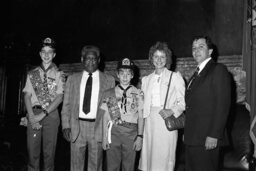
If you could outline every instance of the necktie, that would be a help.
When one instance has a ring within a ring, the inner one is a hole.
[[[188,89],[192,87],[190,86],[192,86],[193,82],[198,75],[199,71],[199,67],[197,67],[196,70],[191,78],[189,82]]]
[[[91,95],[92,87],[92,73],[89,73],[89,76],[87,80],[85,90],[83,104],[83,112],[86,114],[88,114],[90,111]]]
[[[125,107],[124,108],[125,113],[127,113],[126,107],[127,99],[127,95],[126,94],[127,90],[132,86],[130,85],[125,89],[120,85],[118,85],[121,90],[123,90],[123,91],[122,99],[121,108]]]

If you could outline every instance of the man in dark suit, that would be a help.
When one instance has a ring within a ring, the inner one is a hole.
[[[84,66],[84,71],[72,75],[68,77],[65,87],[63,105],[61,114],[62,118],[62,123],[63,135],[65,139],[71,143],[71,171],[84,171],[85,155],[86,147],[88,147],[88,171],[102,171],[102,160],[103,156],[102,141],[102,120],[103,112],[100,110],[99,105],[104,91],[115,86],[115,82],[114,77],[103,73],[98,70],[98,65],[100,61],[100,52],[98,48],[94,46],[86,46],[82,49],[81,56],[82,54],[81,60]]]
[[[184,133],[184,140],[186,147],[185,157],[186,167],[186,171],[218,171],[220,146],[222,146],[224,141],[225,129],[226,122],[229,112],[231,101],[231,79],[227,69],[223,64],[217,63],[211,58],[213,50],[213,45],[209,37],[198,37],[194,39],[192,47],[192,53],[193,57],[197,63],[197,70],[191,79],[188,85],[185,96],[186,106],[186,119]]]

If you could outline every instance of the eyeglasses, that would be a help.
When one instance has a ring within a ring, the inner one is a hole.
[[[92,57],[86,56],[88,57],[84,56],[83,59],[84,61],[89,62],[87,61],[97,62],[99,58],[97,57]]]

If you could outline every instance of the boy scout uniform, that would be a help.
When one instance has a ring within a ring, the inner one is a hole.
[[[106,133],[103,138],[107,139],[110,144],[110,149],[107,150],[107,165],[109,170],[116,170],[117,167],[118,169],[121,162],[122,164],[123,170],[134,170],[135,159],[136,157],[136,152],[133,148],[134,142],[136,139],[138,131],[138,118],[142,117],[143,95],[142,91],[138,89],[132,85],[130,85],[125,89],[120,85],[118,85],[114,88],[110,89],[105,92],[104,99],[102,103],[101,108],[105,111],[105,115],[108,115],[108,125],[103,125],[104,129],[108,129],[102,132]],[[105,121],[102,123],[106,123]]]
[[[42,128],[38,130],[33,130],[30,123],[27,124],[27,135],[28,161],[28,170],[40,170],[40,163],[41,141],[42,143],[43,152],[44,160],[44,170],[54,170],[54,158],[56,146],[58,130],[59,125],[60,121],[58,111],[57,109],[53,111],[40,122]],[[64,78],[63,72],[59,71],[56,65],[53,63],[48,67],[46,71],[43,66],[39,66],[34,69],[28,73],[25,88],[24,86],[23,92],[31,93],[31,100],[33,112],[35,115],[40,113],[49,106],[51,102],[55,99],[58,94],[63,94]]]

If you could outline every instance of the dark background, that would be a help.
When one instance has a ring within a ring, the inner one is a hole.
[[[106,61],[117,60],[122,57],[129,57],[133,59],[147,59],[149,47],[157,41],[163,41],[167,42],[174,52],[175,56],[180,57],[187,57],[191,56],[191,42],[194,35],[209,35],[217,45],[220,55],[226,55],[241,54],[242,45],[243,1],[239,0],[8,0],[1,3],[1,26],[2,30],[0,34],[1,46],[1,57],[10,60],[25,60],[25,63],[37,64],[41,61],[38,55],[40,41],[47,36],[53,37],[57,43],[57,57],[55,60],[56,64],[67,63],[80,62],[80,51],[83,45],[88,44],[93,44],[99,46]]]
[[[149,48],[157,41],[164,41],[168,43],[177,58],[184,57],[191,57],[191,46],[192,40],[195,35],[208,35],[212,38],[218,49],[219,55],[242,55],[243,0],[2,0],[0,6],[0,19],[1,23],[0,40],[0,88],[4,87],[4,91],[0,91],[0,149],[1,153],[0,158],[0,168],[8,166],[14,170],[23,170],[18,168],[22,168],[26,166],[26,128],[19,126],[20,117],[26,116],[22,109],[22,91],[25,81],[26,73],[32,66],[39,65],[41,61],[39,54],[41,40],[46,37],[50,37],[54,38],[57,44],[57,55],[54,60],[56,64],[71,63],[76,63],[80,62],[80,54],[81,48],[85,45],[92,44],[97,46],[101,49],[102,55],[105,61],[110,61],[125,57],[129,57],[132,59],[147,59]],[[57,164],[56,169],[62,171],[68,168],[69,160],[68,143],[64,141],[60,132],[59,136],[56,155]],[[240,130],[241,126],[236,127]]]
[[[1,2],[0,9],[1,28],[0,35],[0,80],[5,91],[0,93],[5,105],[1,105],[0,118],[15,120],[15,122],[19,122],[20,117],[25,114],[23,110],[24,106],[21,102],[23,98],[22,94],[22,90],[24,86],[26,73],[32,66],[39,65],[41,61],[39,54],[41,40],[48,36],[53,37],[57,44],[57,55],[54,61],[57,65],[65,63],[76,63],[80,62],[80,52],[82,47],[87,44],[92,44],[100,47],[102,53],[103,61],[110,61],[125,57],[129,57],[132,59],[147,59],[149,48],[157,41],[166,41],[174,52],[176,57],[191,57],[191,43],[194,35],[209,35],[217,46],[220,55],[242,55],[243,1],[239,0],[10,0]]]

